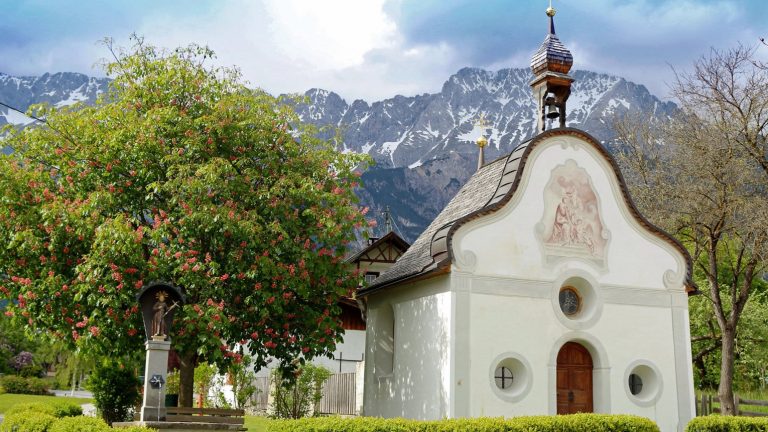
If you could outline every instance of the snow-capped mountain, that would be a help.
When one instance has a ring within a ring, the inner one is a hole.
[[[349,103],[332,91],[313,88],[305,93],[307,102],[295,107],[303,121],[339,129],[343,138],[342,150],[370,154],[378,164],[363,175],[365,188],[358,191],[361,203],[371,207],[372,213],[382,225],[384,209],[389,206],[397,229],[404,238],[413,241],[447,203],[477,168],[477,148],[474,142],[483,132],[489,139],[485,160],[490,161],[513,150],[518,144],[533,136],[535,129],[535,105],[529,85],[532,76],[529,69],[503,69],[495,72],[465,67],[449,78],[438,93],[406,97],[401,95],[371,103],[359,100]],[[612,122],[614,117],[629,112],[648,112],[660,117],[670,116],[677,108],[673,103],[660,101],[644,87],[615,76],[575,70],[571,75],[576,79],[568,103],[567,125],[587,131],[603,142],[610,143],[613,137]],[[92,104],[100,92],[106,91],[109,81],[74,73],[45,74],[39,77],[13,77],[0,73],[0,101],[24,110],[31,104],[45,102],[59,106],[81,101]],[[29,124],[31,119],[0,106],[0,123]],[[474,124],[482,113],[490,126],[482,130]],[[335,131],[325,130],[326,137],[332,137]]]
[[[37,77],[17,77],[0,73],[0,101],[6,104],[24,111],[31,105],[41,103],[49,103],[55,106],[64,106],[79,102],[94,103],[99,93],[106,91],[109,81],[105,78],[95,78],[77,73],[63,73],[47,74]],[[25,125],[31,123],[32,119],[0,105],[0,126],[10,123],[20,125]]]
[[[529,85],[532,76],[529,69],[504,69],[494,72],[466,67],[447,80],[440,93],[408,97],[400,96],[369,104],[361,100],[348,103],[335,93],[326,90],[312,89],[305,93],[310,103],[296,108],[302,119],[320,126],[334,126],[341,129],[344,140],[344,150],[371,154],[379,167],[415,167],[450,152],[477,154],[475,143],[482,130],[474,125],[482,113],[489,125],[483,132],[490,141],[485,156],[490,160],[509,152],[519,144],[532,136],[535,130],[536,107]],[[651,112],[664,117],[676,109],[673,103],[661,101],[649,93],[645,87],[627,81],[620,77],[577,70],[573,75],[576,80],[568,104],[568,125],[588,131],[601,140],[608,141],[613,137],[611,123],[613,116],[632,111]]]

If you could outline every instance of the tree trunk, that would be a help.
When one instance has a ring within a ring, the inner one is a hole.
[[[195,353],[179,353],[180,364],[179,371],[179,379],[180,383],[179,388],[179,407],[193,407],[194,380],[195,360]]]
[[[736,415],[734,405],[733,388],[735,341],[735,328],[728,326],[723,329],[722,336],[721,366],[720,381],[718,391],[720,401],[721,415]]]

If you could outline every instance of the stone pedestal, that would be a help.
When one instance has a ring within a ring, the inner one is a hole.
[[[165,384],[160,388],[153,388],[150,382],[153,376],[158,375],[162,376],[163,381],[167,381],[167,365],[171,343],[158,337],[153,337],[153,339],[146,342],[146,358],[143,402],[140,414],[140,420],[144,422],[151,421],[160,421],[165,420],[166,415],[165,402]]]

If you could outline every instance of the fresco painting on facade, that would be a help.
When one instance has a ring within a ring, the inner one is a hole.
[[[542,238],[545,246],[545,254],[553,256],[582,256],[602,262],[605,256],[605,251],[608,239],[608,232],[601,220],[598,197],[593,188],[591,179],[585,169],[578,166],[575,161],[570,160],[552,170],[550,179],[544,192],[545,209],[540,225],[544,230]]]

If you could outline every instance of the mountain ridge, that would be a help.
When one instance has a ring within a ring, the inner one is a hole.
[[[340,150],[370,154],[377,164],[363,174],[364,189],[356,191],[362,205],[369,206],[381,226],[386,208],[390,209],[400,233],[406,240],[413,241],[476,170],[478,157],[475,141],[482,132],[489,140],[484,156],[489,161],[508,153],[535,134],[536,105],[529,87],[532,75],[529,69],[507,68],[494,71],[467,67],[459,70],[444,82],[439,92],[407,96],[399,95],[373,102],[357,99],[350,103],[333,91],[317,88],[307,90],[304,95],[307,102],[292,102],[301,120],[326,129],[320,133],[326,139],[334,138],[338,128],[341,137]],[[661,118],[671,116],[677,109],[674,103],[661,101],[643,86],[614,75],[578,70],[571,73],[575,80],[568,103],[568,126],[586,130],[609,148],[615,136],[612,126],[613,118],[629,113],[645,112]],[[25,111],[31,104],[46,102],[60,107],[78,102],[92,103],[108,88],[109,80],[67,71],[33,77],[15,77],[0,73],[0,101]],[[33,120],[0,106],[0,126],[6,123],[25,125]],[[482,130],[474,124],[482,113],[490,126]]]

